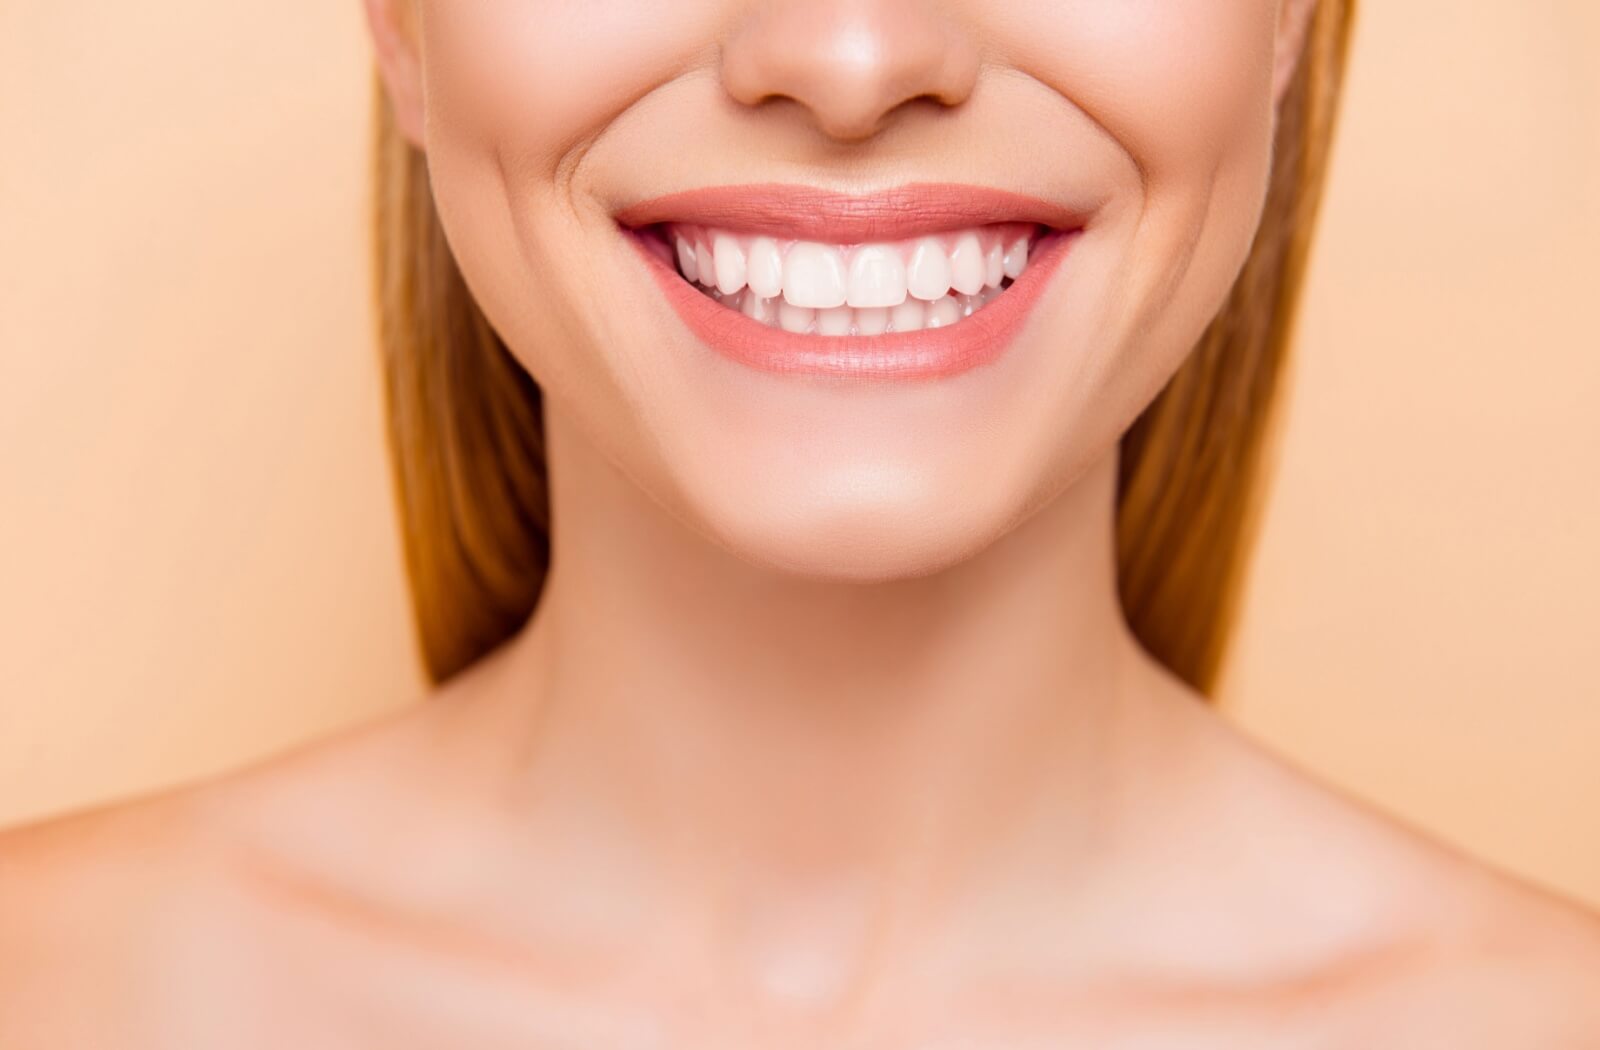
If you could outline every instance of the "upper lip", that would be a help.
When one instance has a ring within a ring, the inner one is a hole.
[[[616,221],[630,229],[666,222],[690,223],[756,234],[845,244],[897,240],[919,235],[1000,222],[1031,222],[1069,231],[1085,224],[1087,214],[1071,206],[1019,193],[975,185],[927,183],[908,184],[868,194],[851,195],[798,184],[772,183],[709,187],[689,190],[636,202],[616,213]]]

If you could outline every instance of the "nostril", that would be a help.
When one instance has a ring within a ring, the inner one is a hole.
[[[928,5],[852,0],[809,0],[805,3],[758,6],[722,46],[721,77],[726,94],[747,107],[779,111],[793,105],[805,113],[818,130],[833,138],[851,142],[877,134],[893,115],[904,112],[926,112],[961,105],[974,89],[980,65],[975,44]]]
[[[885,126],[909,112],[946,110],[952,105],[934,92],[924,92],[899,98],[891,105],[880,101],[884,93],[869,86],[850,83],[846,77],[804,99],[780,92],[771,92],[748,104],[753,109],[787,110],[811,124],[829,138],[842,142],[857,142],[871,138],[883,131]]]

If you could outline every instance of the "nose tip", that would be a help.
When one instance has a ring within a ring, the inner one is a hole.
[[[974,44],[929,3],[909,0],[791,0],[759,5],[733,32],[723,48],[721,73],[724,90],[736,101],[753,108],[774,99],[787,99],[802,106],[821,133],[841,141],[858,141],[876,134],[893,112],[918,99],[949,107],[957,106],[972,93],[980,63]]]

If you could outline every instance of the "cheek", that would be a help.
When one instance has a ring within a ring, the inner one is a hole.
[[[1085,113],[1131,162],[1115,219],[1118,258],[1105,291],[1108,312],[1096,323],[1103,335],[1093,360],[1097,396],[1123,425],[1152,400],[1182,362],[1223,303],[1246,258],[1260,220],[1270,172],[1273,109],[1272,84],[1277,0],[1063,0],[1032,5],[1026,26],[1017,18],[1010,40],[1024,69]]]
[[[435,202],[454,255],[479,305],[534,377],[549,390],[596,390],[612,383],[590,356],[561,349],[583,345],[590,336],[582,310],[609,281],[588,250],[584,222],[595,219],[574,201],[573,169],[596,139],[645,94],[680,70],[711,37],[701,3],[662,4],[652,0],[424,0],[422,21],[427,131],[427,157]]]
[[[691,2],[664,4],[654,0],[428,0],[424,32],[430,131],[492,142],[503,155],[539,173],[551,175],[569,154],[655,85],[669,79],[713,39],[707,4]]]
[[[1189,169],[1214,163],[1222,152],[1258,142],[1268,116],[1277,0],[1065,0],[1036,6],[1014,42],[1029,62],[1028,69],[1092,115],[1134,158],[1149,176],[1168,169]]]

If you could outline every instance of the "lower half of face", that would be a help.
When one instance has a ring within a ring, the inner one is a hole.
[[[485,0],[471,4],[422,0],[428,160],[440,216],[472,293],[552,404],[662,506],[747,560],[824,577],[868,579],[927,573],[973,554],[1061,492],[1104,455],[1178,367],[1228,294],[1259,223],[1271,155],[1276,0],[991,0],[844,2]]]

